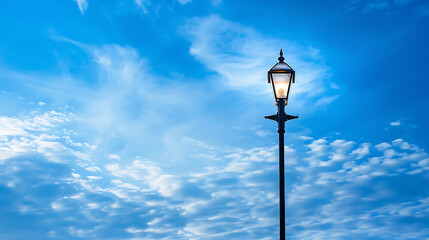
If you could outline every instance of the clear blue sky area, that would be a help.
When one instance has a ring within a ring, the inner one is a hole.
[[[300,118],[286,123],[286,238],[295,240],[429,239],[429,139],[428,83],[429,69],[429,2],[422,0],[245,1],[219,0],[74,0],[20,1],[3,1],[0,10],[0,239],[11,240],[42,239],[152,239],[191,240],[278,239],[278,140],[276,123],[263,118],[277,111],[267,79],[267,72],[277,61],[279,50],[283,49],[285,61],[296,70],[296,82],[292,87],[286,112]]]

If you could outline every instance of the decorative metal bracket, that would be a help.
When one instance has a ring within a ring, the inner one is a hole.
[[[289,120],[296,119],[300,116],[298,115],[294,116],[292,115],[284,114],[283,118],[281,119],[284,119],[284,123],[285,122]],[[274,115],[265,116],[265,119],[268,119],[273,120],[277,122],[278,122],[278,114],[274,114]]]
[[[265,116],[265,119],[268,119],[273,120],[277,122],[278,120],[277,114],[273,115]]]

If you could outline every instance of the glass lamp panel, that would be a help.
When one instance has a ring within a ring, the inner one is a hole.
[[[285,71],[292,70],[287,64],[283,62],[280,62],[276,64],[272,67],[271,71],[272,70],[281,70]]]
[[[273,86],[275,94],[277,99],[286,99],[288,95],[290,84],[291,77],[291,73],[272,73]]]

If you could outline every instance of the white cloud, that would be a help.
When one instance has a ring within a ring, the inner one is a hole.
[[[306,141],[307,140],[313,140],[313,138],[309,136],[307,136],[301,135],[303,136],[299,136],[299,138]]]
[[[349,5],[354,5],[348,8],[350,9],[342,12],[346,13],[349,12],[355,9],[361,5],[363,6],[363,12],[378,11],[376,10],[383,11],[385,12],[383,13],[395,14],[399,12],[397,11],[402,9],[400,8],[404,8],[410,5],[416,1],[417,0],[371,0],[367,1],[349,1]]]
[[[186,142],[187,143],[195,145],[199,147],[211,150],[214,150],[214,147],[212,146],[210,146],[204,142],[199,140],[194,139],[189,137],[183,136],[181,140],[182,141]]]
[[[376,145],[375,146],[379,151],[383,151],[387,149],[390,149],[391,147],[392,146],[388,143],[384,142]]]
[[[370,145],[369,143],[364,143],[360,145],[362,146],[361,147],[352,151],[351,154],[355,154],[356,155],[358,160],[366,156],[370,153],[369,149]]]
[[[426,159],[421,160],[418,162],[418,166],[419,166],[426,170],[429,170],[429,158],[424,158]]]
[[[384,0],[376,0],[368,3],[367,4],[365,7],[364,11],[367,12],[373,10],[379,10],[388,8],[390,5],[388,1]]]
[[[393,121],[395,122],[390,122],[390,125],[393,126],[400,126],[401,124],[401,122],[399,121]]]
[[[141,181],[141,180],[145,181],[146,186],[149,187],[148,190],[156,191],[163,196],[176,198],[177,197],[182,197],[183,193],[193,188],[191,183],[183,179],[170,174],[166,174],[162,173],[162,169],[157,166],[153,163],[148,161],[134,160],[131,166],[126,166],[125,168],[121,168],[118,163],[106,165],[106,169],[111,172],[112,176],[123,177],[129,177],[135,180]],[[128,188],[134,188],[132,184],[119,182],[115,182],[121,184],[117,186]],[[198,189],[194,189],[195,193],[199,190]]]
[[[134,48],[116,45],[90,46],[62,38],[59,41],[65,41],[85,51],[91,61],[89,66],[97,77],[91,86],[70,78],[61,76],[45,76],[42,81],[36,76],[28,75],[24,78],[32,83],[26,85],[28,91],[34,91],[62,102],[73,102],[71,109],[75,110],[78,121],[74,123],[76,128],[69,129],[60,143],[70,145],[70,149],[77,149],[81,152],[97,149],[100,154],[104,154],[104,159],[97,154],[91,158],[97,166],[104,166],[108,153],[114,153],[122,158],[128,158],[143,155],[148,155],[165,151],[165,147],[171,147],[171,155],[164,154],[159,161],[169,161],[171,156],[184,159],[188,158],[191,147],[186,148],[185,141],[177,148],[177,141],[171,133],[176,129],[181,132],[185,128],[196,129],[195,125],[200,117],[195,113],[200,113],[204,102],[207,97],[202,90],[206,87],[198,83],[186,83],[186,81],[170,80],[150,73],[150,68],[146,59],[139,56],[138,52]],[[33,144],[27,135],[34,131],[43,130],[47,131],[59,123],[64,123],[68,121],[63,116],[55,114],[64,110],[50,111],[36,118],[21,116],[13,118],[9,117],[1,117],[0,124],[0,139],[7,139],[11,136],[22,134],[25,138],[14,139],[15,147],[25,152],[28,144]],[[124,149],[111,149],[111,147],[123,145]],[[178,140],[186,134],[178,133]],[[75,135],[77,128],[82,136]],[[189,116],[193,116],[194,123],[189,120]],[[14,75],[22,76],[22,73],[14,73]],[[22,83],[21,79],[14,79],[17,81]],[[44,144],[44,150],[49,145]],[[9,155],[3,155],[6,159]],[[76,116],[65,116],[71,118]],[[82,148],[92,148],[86,150]]]
[[[324,64],[318,50],[310,46],[303,46],[284,40],[268,38],[249,27],[223,19],[215,14],[208,17],[191,19],[183,30],[191,43],[190,54],[203,63],[207,68],[215,71],[221,76],[221,80],[229,87],[247,94],[265,94],[270,91],[266,78],[266,73],[277,61],[278,51],[283,48],[286,60],[297,72],[296,82],[293,87],[292,101],[299,105],[306,101],[312,101],[327,105],[337,97],[326,95],[331,86],[326,81],[329,77],[328,68]]]
[[[108,154],[108,159],[119,160],[120,160],[120,157],[116,154]]]
[[[311,150],[309,151],[308,152],[309,157],[304,158],[304,160],[308,161],[310,165],[314,166],[320,164],[320,158],[326,155],[328,150],[327,140],[325,139],[316,139],[318,140],[313,140],[311,144],[307,145],[307,147]]]
[[[83,15],[85,11],[88,7],[88,3],[87,0],[73,0],[78,4],[79,10],[80,10]]]
[[[66,112],[49,111],[42,114],[37,114],[37,112],[33,112],[32,114],[19,117],[10,117],[0,116],[0,160],[4,160],[10,158],[30,153],[34,153],[36,152],[42,154],[52,161],[62,161],[66,158],[73,156],[83,159],[87,159],[86,155],[76,149],[67,147],[57,139],[61,138],[55,135],[49,135],[45,133],[51,131],[60,125],[70,122],[73,118],[73,114]]]
[[[181,4],[184,4],[192,2],[192,0],[179,0],[177,1]]]
[[[95,166],[91,166],[86,168],[85,169],[91,172],[101,172],[101,169],[99,167]]]
[[[261,130],[257,130],[255,133],[257,136],[262,137],[266,137],[271,134],[269,133],[271,132]]]
[[[139,9],[141,9],[146,15],[148,12],[147,6],[150,5],[150,1],[148,0],[135,0],[135,2]]]
[[[0,136],[4,136],[19,135],[26,136],[30,135],[30,131],[46,131],[53,127],[57,124],[69,121],[72,116],[72,113],[62,113],[55,111],[50,111],[40,115],[33,115],[23,116],[20,118],[15,118],[0,116]]]
[[[4,203],[11,212],[15,210],[20,214],[33,214],[37,211],[39,217],[62,223],[53,230],[51,225],[47,229],[63,236],[79,236],[85,238],[97,238],[106,234],[106,226],[110,226],[109,231],[124,231],[136,238],[195,239],[201,240],[245,238],[274,239],[277,231],[278,191],[278,171],[277,146],[227,150],[221,147],[213,147],[199,140],[184,138],[189,143],[196,145],[200,154],[215,153],[222,160],[208,168],[201,168],[189,174],[174,173],[160,162],[122,157],[120,162],[106,163],[106,172],[90,162],[64,162],[51,163],[46,157],[63,156],[54,148],[46,148],[43,154],[45,159],[35,158],[5,161],[0,170],[0,183],[14,193],[11,200]],[[362,143],[355,147],[356,142],[340,139],[331,141],[321,138],[302,146],[286,146],[286,164],[287,216],[287,227],[292,234],[291,239],[328,239],[340,240],[346,237],[360,239],[370,235],[373,239],[400,238],[404,239],[412,235],[416,240],[425,236],[429,233],[423,220],[429,217],[426,211],[428,201],[424,191],[414,190],[410,193],[409,185],[400,183],[412,182],[420,186],[426,185],[429,172],[429,157],[422,149],[401,139],[379,144]],[[36,139],[49,142],[53,146],[63,141],[64,137],[53,135],[51,131],[67,134],[60,121],[47,128],[33,127],[42,133]],[[2,144],[11,143],[16,136],[26,135],[27,129],[9,134]],[[38,142],[29,137],[27,153],[31,153],[38,148]],[[53,185],[50,195],[28,190],[38,186],[43,189]],[[44,207],[55,210],[54,216],[40,210]],[[403,223],[402,217],[413,219],[413,224]],[[126,223],[126,228],[118,229],[117,222]],[[66,149],[73,147],[66,142],[61,145]],[[392,159],[396,160],[394,165],[384,163]],[[385,155],[392,149],[396,155]],[[370,151],[371,145],[375,146],[378,151]],[[328,161],[330,166],[319,164]],[[301,151],[304,147],[309,148],[307,152]],[[95,151],[87,147],[86,151]],[[47,163],[54,164],[51,168]]]
[[[93,180],[98,180],[104,178],[100,176],[87,176],[88,179]]]
[[[361,238],[381,222],[385,223],[383,230],[371,231],[371,236],[375,239],[384,239],[389,232],[393,231],[403,238],[409,237],[415,231],[394,231],[396,224],[400,224],[401,214],[388,214],[384,211],[373,210],[373,203],[382,202],[384,206],[391,199],[395,199],[392,204],[399,202],[403,205],[415,205],[415,203],[408,203],[409,195],[405,194],[407,187],[398,185],[396,181],[404,181],[407,177],[398,171],[402,167],[406,169],[413,169],[414,165],[406,160],[414,153],[399,152],[395,168],[384,164],[386,156],[373,156],[367,160],[357,159],[360,155],[355,153],[355,158],[343,165],[326,170],[321,169],[317,170],[313,167],[304,170],[306,176],[303,183],[296,184],[289,195],[288,202],[290,206],[289,216],[297,214],[300,223],[291,223],[290,231],[300,229],[295,237],[302,239],[323,239],[327,237],[331,239],[356,238]],[[415,175],[406,181],[423,181],[426,172],[420,168],[406,173]],[[422,237],[427,231],[416,230],[416,238]],[[387,143],[379,145],[383,150],[389,150]],[[324,226],[332,224],[336,225],[335,230],[331,228],[324,228]],[[326,196],[331,188],[334,194],[332,198]],[[312,210],[305,208],[322,209],[316,213]],[[358,230],[352,232],[348,231],[350,227]],[[422,159],[428,155],[422,154],[418,159]],[[414,197],[423,196],[421,191]],[[303,208],[299,209],[292,207],[298,205]],[[364,222],[366,227],[361,227]],[[384,221],[389,219],[388,224]],[[399,148],[394,150],[400,152]]]
[[[333,152],[330,157],[330,160],[333,161],[343,161],[347,158],[346,153],[347,152],[352,148],[355,143],[352,141],[347,141],[342,139],[340,140],[336,140],[334,141],[330,144],[333,148]]]

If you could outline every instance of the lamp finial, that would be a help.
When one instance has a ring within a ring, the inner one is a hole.
[[[284,59],[282,49],[280,51],[280,57],[278,58],[279,62],[284,62]]]

